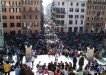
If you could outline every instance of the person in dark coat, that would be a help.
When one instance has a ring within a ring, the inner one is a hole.
[[[27,69],[25,69],[25,75],[34,75],[34,74],[30,68],[31,67],[27,67]]]
[[[73,58],[73,68],[75,71],[76,67],[77,59],[75,55]]]
[[[23,51],[22,50],[19,54],[21,65],[22,63],[22,62],[24,55]]]
[[[81,57],[79,60],[79,69],[82,70],[84,63],[84,57]]]

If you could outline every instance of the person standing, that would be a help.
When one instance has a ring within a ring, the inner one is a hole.
[[[35,59],[33,55],[31,59],[32,63],[32,67],[33,69]]]
[[[82,70],[84,63],[84,57],[81,57],[79,60],[79,69]]]
[[[58,63],[58,59],[59,55],[57,54],[55,54],[55,62]]]
[[[21,69],[18,65],[15,70],[15,75],[20,75],[20,73]]]
[[[75,55],[73,58],[73,68],[75,71],[76,67],[77,59]]]

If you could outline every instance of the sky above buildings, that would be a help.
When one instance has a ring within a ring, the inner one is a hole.
[[[51,0],[43,0],[44,12],[45,13],[46,13],[45,9],[46,11],[46,6],[53,1]]]

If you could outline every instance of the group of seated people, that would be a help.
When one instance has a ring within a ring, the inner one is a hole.
[[[37,74],[40,75],[38,74],[46,75],[44,74],[51,75],[106,75],[106,67],[105,69],[104,65],[101,65],[96,62],[98,61],[91,62],[89,61],[87,65],[84,67],[83,66],[83,70],[79,69],[74,70],[71,62],[62,62],[62,61],[57,63],[55,62],[51,62],[47,64],[45,62],[44,65],[40,65],[40,61],[37,65]]]

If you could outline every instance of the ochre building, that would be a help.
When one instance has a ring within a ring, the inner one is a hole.
[[[106,30],[105,29],[106,19],[106,0],[88,0],[87,5],[86,19],[85,26],[85,31],[88,32],[92,32],[96,33],[102,31]]]
[[[3,22],[4,33],[13,34],[22,33],[20,34],[27,33],[32,33],[39,32],[41,29],[41,16],[42,8],[41,10],[42,4],[42,0],[3,0],[1,1],[2,5],[2,9],[3,15],[2,14]]]

